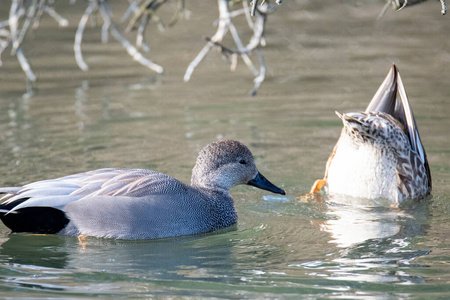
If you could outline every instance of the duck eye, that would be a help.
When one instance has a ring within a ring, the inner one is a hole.
[[[243,159],[242,159],[238,162],[241,164],[246,164],[246,161]]]

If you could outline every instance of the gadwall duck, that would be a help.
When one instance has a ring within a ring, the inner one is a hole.
[[[327,162],[324,178],[316,181],[311,190],[311,194],[318,192],[324,186],[328,194],[337,194],[370,199],[385,198],[397,204],[407,198],[412,199],[419,199],[428,196],[431,191],[431,176],[426,154],[420,138],[419,133],[412,109],[410,105],[397,67],[393,65],[388,74],[368,106],[365,112],[348,113],[344,114],[337,113],[344,126],[339,139]]]
[[[237,185],[246,184],[283,195],[286,193],[268,181],[256,168],[252,154],[248,148],[240,142],[229,140],[221,140],[209,144],[201,150],[192,172],[191,185],[185,184],[167,175],[150,170],[138,169],[101,169],[54,179],[39,181],[20,187],[0,188],[0,193],[6,194],[0,200],[0,219],[14,232],[46,233],[50,234],[54,233],[73,236],[89,236],[120,239],[152,239],[208,232],[227,227],[237,222],[237,214],[229,190]]]

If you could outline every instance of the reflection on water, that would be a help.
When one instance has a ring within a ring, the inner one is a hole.
[[[349,197],[339,197],[335,196],[328,199],[329,203],[329,209],[327,213],[331,218],[320,225],[321,230],[327,232],[331,235],[333,242],[340,247],[345,248],[372,239],[382,239],[400,235],[407,229],[409,234],[421,235],[424,233],[422,228],[418,224],[427,219],[427,205],[424,200],[422,203],[413,203],[414,208],[406,210],[392,207],[388,200],[384,206],[372,200],[362,199],[357,199]],[[410,225],[415,224],[415,226]]]
[[[415,238],[426,235],[428,212],[428,203],[411,203],[409,208],[402,209],[390,207],[388,200],[386,205],[375,204],[371,201],[363,199],[333,197],[327,200],[326,208],[320,208],[326,214],[319,219],[312,221],[313,226],[319,230],[328,234],[329,238],[326,243],[339,247],[325,255],[322,260],[316,260],[290,264],[289,267],[304,269],[307,275],[317,278],[326,278],[337,281],[348,281],[378,283],[426,284],[424,277],[415,275],[413,269],[418,268],[425,268],[429,266],[414,262],[418,258],[430,254],[431,250],[422,250],[416,249]]]
[[[397,219],[402,213],[398,213],[386,211],[373,211],[373,209],[367,208],[358,208],[339,207],[339,208],[330,210],[330,214],[336,218],[323,223],[320,229],[329,232],[334,242],[337,243],[339,247],[348,247],[354,244],[363,242],[369,239],[390,237],[398,233],[400,229],[399,225],[397,223]]]
[[[128,274],[134,276],[148,276],[160,279],[168,279],[175,280],[181,277],[202,277],[209,278],[208,269],[213,267],[229,271],[233,264],[230,256],[233,240],[211,237],[208,244],[203,245],[199,237],[191,236],[174,239],[166,239],[151,241],[128,241],[88,238],[85,246],[79,245],[76,238],[71,238],[55,235],[48,235],[44,236],[24,234],[14,234],[1,244],[0,256],[6,262],[12,262],[11,266],[20,266],[24,268],[33,266],[45,269],[76,269],[80,271]]]
[[[208,56],[189,84],[182,83],[182,78],[187,65],[203,45],[202,34],[207,34],[214,19],[208,12],[216,11],[215,2],[190,3],[193,18],[172,30],[153,36],[158,42],[152,49],[152,57],[164,64],[167,73],[162,76],[150,74],[123,57],[123,50],[112,47],[105,56],[88,47],[84,50],[92,68],[87,74],[77,70],[72,54],[60,40],[67,41],[68,31],[53,30],[44,19],[40,25],[49,28],[49,39],[43,39],[38,31],[30,40],[29,56],[40,79],[35,97],[23,98],[23,80],[21,71],[5,54],[0,75],[0,154],[1,186],[15,185],[105,167],[149,168],[166,173],[188,183],[198,150],[218,137],[237,139],[248,145],[261,172],[287,191],[289,197],[276,197],[248,186],[241,186],[231,190],[239,216],[237,227],[225,232],[156,241],[118,241],[89,239],[85,250],[71,237],[10,234],[7,228],[0,224],[0,294],[4,297],[39,298],[144,297],[281,298],[323,298],[368,299],[449,297],[450,277],[448,266],[450,259],[450,170],[448,129],[450,125],[448,98],[450,91],[448,17],[440,17],[433,0],[397,12],[389,11],[381,21],[375,22],[381,7],[377,2],[286,1],[268,21],[266,50],[267,79],[256,98],[248,97],[249,76],[240,67],[233,73],[214,55]],[[427,152],[433,178],[433,197],[428,201],[395,209],[381,202],[371,203],[349,198],[327,198],[325,202],[296,200],[307,193],[314,180],[322,176],[326,161],[343,127],[333,111],[349,112],[363,110],[379,85],[379,80],[394,61],[402,73]],[[99,39],[86,30],[86,42]]]
[[[425,283],[424,279],[420,276],[413,276],[408,274],[408,269],[416,266],[413,261],[418,257],[429,254],[431,250],[416,250],[411,247],[415,237],[424,235],[426,226],[424,224],[427,219],[427,203],[414,204],[414,208],[405,210],[385,206],[374,206],[366,200],[359,199],[359,204],[351,203],[353,199],[348,199],[351,205],[335,205],[331,204],[328,213],[335,217],[321,224],[321,229],[331,234],[331,242],[343,248],[340,252],[341,256],[333,261],[338,264],[340,268],[328,270],[332,273],[331,279],[336,280],[352,280],[368,282],[393,282],[406,284]],[[360,203],[366,201],[366,206]],[[395,270],[399,268],[404,270]],[[329,199],[332,201],[337,199]]]

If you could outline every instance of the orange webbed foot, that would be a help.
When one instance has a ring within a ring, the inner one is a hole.
[[[326,183],[326,180],[322,179],[317,179],[314,183],[308,195],[312,195],[318,193]]]
[[[322,179],[317,179],[314,183],[309,193],[307,194],[297,198],[299,200],[304,202],[308,202],[309,200],[314,199],[315,201],[322,202],[323,200],[323,196],[319,194],[318,194],[322,188],[326,183],[326,180]]]
[[[87,236],[85,235],[80,235],[79,234],[78,239],[80,246],[81,244],[82,250],[85,250],[86,248],[87,243],[86,240]]]

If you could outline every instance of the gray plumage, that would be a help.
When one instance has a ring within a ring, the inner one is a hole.
[[[6,222],[6,218],[20,217],[20,213],[32,208],[52,208],[63,212],[68,221],[58,233],[65,235],[82,235],[122,239],[149,239],[208,232],[229,226],[237,222],[237,214],[228,189],[240,184],[249,184],[284,195],[284,191],[273,185],[258,172],[251,153],[246,146],[237,141],[225,140],[209,144],[200,153],[192,173],[191,185],[185,184],[167,175],[155,171],[138,169],[102,169],[49,180],[38,181],[19,188],[0,188],[0,193],[6,193],[0,206],[0,218],[14,231],[25,231],[14,228],[15,224],[23,220]]]

